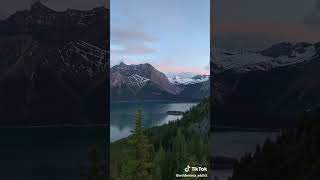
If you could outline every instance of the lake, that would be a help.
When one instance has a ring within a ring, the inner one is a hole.
[[[136,112],[140,107],[143,111],[144,115],[144,127],[148,128],[161,125],[167,123],[167,122],[176,120],[182,117],[182,115],[168,115],[166,111],[182,111],[184,112],[190,109],[191,107],[196,105],[198,103],[190,102],[181,102],[159,101],[137,101],[133,102],[111,102],[110,107],[111,111],[110,118],[110,141],[113,142],[120,139],[124,138],[130,135],[132,130],[134,129],[135,117]]]
[[[255,153],[256,148],[256,144],[262,145],[267,138],[274,141],[279,134],[279,132],[256,132],[234,131],[225,131],[223,132],[215,132],[211,133],[210,138],[210,156],[223,156],[232,158],[239,159],[247,152]],[[228,169],[224,170],[210,170],[210,179],[215,180],[215,177],[217,177],[221,180],[227,180],[232,175],[233,171],[232,169]]]
[[[100,154],[100,160],[107,170],[108,162],[107,158],[109,153],[108,144],[108,130],[106,126],[88,126],[60,127],[43,127],[39,128],[35,127],[29,128],[0,128],[0,170],[1,168],[0,177],[1,180],[17,179],[34,180],[68,180],[73,179],[86,180],[87,178],[81,176],[81,172],[89,170],[91,162],[90,159],[90,148],[95,147],[97,148]]]

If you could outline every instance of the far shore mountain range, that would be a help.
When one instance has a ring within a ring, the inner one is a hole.
[[[111,93],[110,97],[112,101],[129,101],[158,100],[181,101],[199,101],[204,98],[209,96],[210,90],[209,75],[193,75],[189,73],[166,74],[158,70],[149,63],[133,65],[128,65],[123,62],[119,64],[112,67],[110,71],[111,75],[109,76],[111,77],[110,81]]]
[[[264,128],[285,128],[295,126],[303,116],[304,112],[317,107],[320,105],[320,98],[319,94],[320,90],[320,42],[316,43],[300,42],[282,42],[271,45],[264,49],[252,51],[248,50],[230,50],[215,48],[212,49],[211,62],[211,74],[213,78],[211,85],[212,94],[211,99],[212,103],[211,110],[214,114],[214,119],[211,126],[226,126],[241,127]]]

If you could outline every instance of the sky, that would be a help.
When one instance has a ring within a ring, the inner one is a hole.
[[[214,46],[226,48],[261,48],[273,43],[284,41],[293,41],[320,42],[320,0],[235,0],[214,0],[211,7],[212,16],[211,20],[212,28],[212,42]]]
[[[57,11],[63,11],[69,8],[70,9],[75,9],[86,10],[91,9],[97,7],[105,6],[107,9],[109,6],[109,0],[0,0],[0,18],[4,18],[9,16],[17,11],[19,11],[29,9],[31,4],[36,1],[39,1],[51,8]]]
[[[192,72],[196,74],[209,74],[210,46],[210,0],[160,0],[141,0],[137,1],[129,0],[111,0],[110,4],[111,20],[111,66],[124,62],[130,64],[150,63],[159,70],[165,73],[169,73]]]

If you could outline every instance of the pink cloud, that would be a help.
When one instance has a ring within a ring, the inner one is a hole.
[[[151,42],[156,40],[157,39],[150,34],[144,31],[140,30],[141,31],[136,30],[122,29],[116,28],[112,28],[111,30],[111,34],[110,36],[112,41],[117,43],[118,42],[122,42],[120,43],[131,41],[133,41],[138,42],[136,41],[143,42]]]
[[[111,30],[111,53],[115,53],[121,55],[142,55],[155,53],[157,50],[150,45],[150,42],[152,42],[156,40],[152,35],[141,30],[142,31],[126,29],[120,29],[114,28],[112,29]]]

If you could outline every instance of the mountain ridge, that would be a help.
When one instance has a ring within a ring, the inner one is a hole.
[[[109,57],[108,32],[109,10],[96,9],[85,11],[78,11],[84,14],[94,14],[96,20],[85,26],[77,24],[79,22],[86,22],[91,18],[78,16],[73,21],[69,11],[54,11],[40,3],[32,4],[31,9],[17,12],[5,19],[0,21],[0,57],[2,60],[0,63],[0,95],[1,101],[0,103],[1,125],[8,126],[52,125],[63,124],[102,124],[106,123],[105,109],[107,108],[107,103],[100,97],[106,97],[109,90],[107,87],[108,83]]]
[[[213,60],[213,73],[221,73],[225,71],[233,71],[236,73],[244,73],[252,71],[267,71],[274,68],[278,68],[301,63],[306,62],[320,56],[319,52],[318,43],[313,44],[304,42],[293,43],[285,42],[281,42],[283,43],[274,44],[266,48],[259,51],[255,51],[243,50],[242,51],[228,50],[216,48],[213,49]]]
[[[215,62],[214,53],[211,63],[213,68],[211,73],[214,79],[210,87],[214,91],[212,99],[213,103],[212,109],[215,113],[215,125],[220,125],[242,127],[250,127],[285,128],[295,126],[302,111],[317,104],[319,104],[320,100],[317,95],[320,89],[319,71],[320,65],[320,58],[318,48],[318,44],[300,43],[293,44],[287,43],[282,43],[260,51],[251,53],[263,53],[269,57],[262,55],[252,57],[250,53],[242,53],[242,58],[230,59],[231,55],[227,54],[227,59],[234,62],[238,59],[238,64],[222,69],[216,66],[220,62]],[[297,54],[291,57],[293,51]],[[220,61],[224,60],[220,55]],[[246,55],[251,56],[246,59]],[[253,64],[251,60],[254,60]]]
[[[209,86],[210,85],[204,83],[200,76],[200,80],[197,79],[193,80],[197,83],[192,83],[193,87],[191,85],[182,83],[173,83],[167,75],[159,71],[150,64],[149,63],[133,65],[128,65],[122,62],[118,65],[116,65],[111,68],[111,99],[118,100],[193,100],[200,99],[206,97],[209,93],[203,89],[209,89]],[[195,95],[191,95],[191,88],[196,91]],[[206,84],[208,88],[203,88]]]

